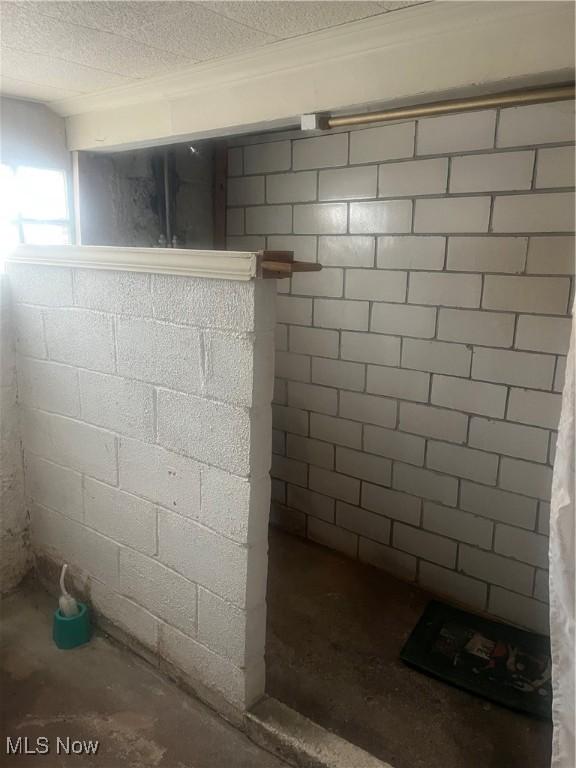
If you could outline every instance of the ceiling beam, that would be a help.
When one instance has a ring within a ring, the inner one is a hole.
[[[51,107],[67,118],[68,147],[77,150],[114,150],[278,127],[297,126],[302,113],[368,109],[383,103],[389,107],[420,103],[443,97],[456,97],[566,81],[573,78],[574,46],[574,5],[567,2],[441,2],[416,6],[256,49],[250,52],[195,66],[177,74],[52,103]]]

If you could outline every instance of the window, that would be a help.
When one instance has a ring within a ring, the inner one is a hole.
[[[48,245],[55,244],[68,244],[71,240],[66,174],[62,171],[19,166],[15,168],[4,164],[0,166],[0,247],[3,253],[19,243]]]

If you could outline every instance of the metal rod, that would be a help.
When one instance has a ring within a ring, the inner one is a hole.
[[[169,161],[169,154],[168,150],[164,150],[163,170],[164,192],[165,214],[165,221],[166,233],[167,247],[172,247],[171,211],[170,204]]]
[[[534,88],[529,90],[504,92],[497,94],[465,98],[386,110],[332,117],[328,116],[323,121],[325,128],[331,128],[396,120],[441,115],[457,112],[478,110],[495,107],[522,105],[574,99],[575,95],[575,84],[572,82],[558,86]]]

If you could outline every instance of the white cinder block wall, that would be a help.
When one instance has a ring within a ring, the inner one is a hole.
[[[28,534],[28,522],[23,490],[23,468],[17,405],[16,360],[14,345],[14,326],[10,303],[8,282],[5,274],[0,274],[0,594],[6,593],[15,588],[26,574],[30,566],[30,558]]]
[[[99,612],[171,665],[216,706],[243,709],[263,693],[266,573],[273,368],[274,282],[245,282],[123,272],[9,265],[18,341],[18,389],[25,456],[25,487],[31,515],[32,544],[37,557],[69,562]]]
[[[573,103],[569,102],[462,114],[313,136],[297,133],[234,139],[229,150],[228,211],[229,247],[293,249],[298,259],[322,262],[324,271],[279,282],[273,475],[274,520],[289,529],[480,610],[541,631],[547,631],[547,532],[551,475],[569,333],[574,261],[574,196]]]

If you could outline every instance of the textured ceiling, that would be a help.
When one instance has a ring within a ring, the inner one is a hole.
[[[1,91],[6,94],[35,100],[48,101],[107,88],[177,71],[192,64],[217,58],[371,16],[397,10],[422,1],[400,2],[306,2],[291,2],[283,0],[181,2],[177,0],[160,2],[141,0],[137,2],[70,0],[64,1],[0,0]]]

